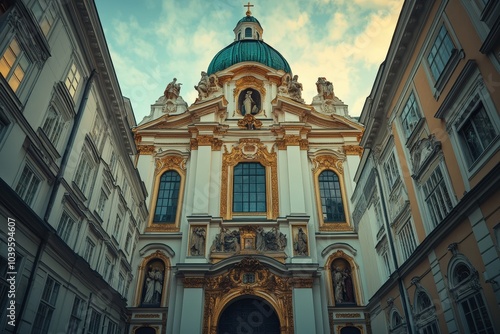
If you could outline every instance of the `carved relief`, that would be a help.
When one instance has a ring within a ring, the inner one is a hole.
[[[441,142],[437,141],[434,134],[431,134],[427,137],[420,138],[410,150],[412,166],[413,175],[417,176],[420,175],[422,169],[425,165],[429,158],[433,156],[436,152],[440,150],[441,146]]]
[[[191,138],[190,141],[190,146],[191,150],[197,150],[199,146],[211,146],[212,150],[215,151],[220,151],[223,144],[223,141],[219,139],[209,135],[200,135],[196,138]]]
[[[186,163],[187,159],[177,156],[173,156],[169,155],[164,157],[158,158],[155,161],[156,168],[155,169],[155,173],[157,173],[165,169],[179,169],[183,171],[187,170],[186,169]]]
[[[347,145],[343,146],[345,154],[348,155],[358,155],[361,157],[363,152],[363,148],[361,146],[355,145]]]
[[[262,122],[254,117],[252,114],[246,114],[243,119],[239,120],[238,123],[238,127],[243,128],[250,129],[248,130],[260,129],[262,126]]]
[[[137,146],[138,153],[141,155],[152,155],[155,153],[155,149],[154,145],[139,145],[141,146]]]
[[[308,256],[309,254],[308,236],[306,235],[307,227],[305,226],[294,226],[293,229],[293,241],[294,239],[293,246],[294,256]]]
[[[314,166],[313,168],[313,172],[317,172],[320,169],[331,168],[339,172],[339,174],[343,175],[343,164],[342,160],[336,158],[336,157],[328,155],[322,155],[324,156],[319,156],[313,159],[312,161]]]
[[[190,244],[189,249],[189,254],[192,256],[204,256],[205,254],[206,231],[206,228],[201,226],[193,226],[191,230]]]

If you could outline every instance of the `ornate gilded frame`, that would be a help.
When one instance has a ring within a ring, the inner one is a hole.
[[[348,205],[348,198],[346,193],[344,177],[343,162],[341,159],[332,155],[320,155],[312,159],[313,165],[313,174],[317,211],[318,213],[319,229],[325,231],[351,231],[352,227],[350,223]],[[346,218],[346,222],[325,222],[323,218],[323,214],[321,202],[321,198],[319,188],[319,175],[326,170],[330,170],[337,174],[339,180],[343,204],[344,214]]]
[[[335,306],[335,301],[333,297],[334,295],[333,280],[331,272],[331,265],[333,261],[339,258],[346,260],[349,264],[351,268],[351,275],[352,277],[356,300],[356,305],[362,305],[362,299],[361,286],[359,276],[359,267],[352,257],[348,255],[341,250],[337,250],[335,253],[331,254],[325,264],[324,269],[326,273],[328,297],[329,306]]]
[[[138,283],[136,287],[135,297],[135,306],[139,308],[141,304],[142,290],[144,285],[145,269],[148,263],[152,260],[157,259],[163,261],[165,269],[164,276],[164,282],[162,290],[162,299],[160,303],[160,307],[166,307],[167,305],[168,296],[167,295],[168,291],[170,268],[171,268],[169,259],[162,251],[158,250],[156,252],[149,255],[142,260],[141,264],[138,268]]]
[[[186,159],[180,156],[171,155],[160,157],[156,157],[155,162],[155,171],[154,173],[155,177],[153,191],[151,196],[150,211],[148,222],[148,227],[146,228],[146,232],[174,232],[179,231],[185,184],[186,176]],[[180,176],[180,186],[177,207],[175,223],[157,223],[153,222],[154,218],[154,214],[156,207],[160,181],[162,174],[170,170],[175,170]]]
[[[236,215],[253,215],[265,215],[267,219],[276,219],[279,214],[278,187],[277,166],[277,155],[273,148],[269,153],[267,147],[257,139],[240,139],[239,144],[233,148],[229,153],[225,145],[222,160],[221,193],[220,208],[220,214],[223,219],[230,220]],[[266,168],[266,213],[253,213],[251,212],[242,214],[238,213],[234,214],[232,210],[233,204],[233,175],[234,167],[241,162],[259,162]]]

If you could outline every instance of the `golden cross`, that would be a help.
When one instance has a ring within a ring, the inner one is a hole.
[[[250,6],[251,7],[255,6],[253,5],[251,5],[249,1],[247,5],[244,5],[244,7],[247,7],[247,11],[246,14],[247,16],[251,16]]]

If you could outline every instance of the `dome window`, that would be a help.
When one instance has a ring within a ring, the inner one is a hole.
[[[241,32],[238,33],[238,38],[236,39],[240,40],[241,38]]]
[[[252,29],[250,28],[245,28],[245,38],[252,37]]]

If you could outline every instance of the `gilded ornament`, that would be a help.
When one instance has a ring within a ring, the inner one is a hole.
[[[243,119],[239,120],[238,123],[238,127],[243,128],[250,129],[250,130],[254,129],[258,129],[262,127],[262,122],[254,117],[252,114],[246,114]]]
[[[183,277],[182,280],[185,289],[186,288],[202,288],[205,284],[206,279],[203,277]]]
[[[320,169],[333,169],[337,171],[341,174],[343,174],[343,164],[342,160],[336,158],[336,157],[328,155],[322,155],[324,156],[319,156],[314,159],[313,162],[315,166],[313,169],[313,173],[319,170]]]
[[[181,169],[182,171],[186,170],[186,159],[178,156],[164,156],[166,157],[157,158],[155,161],[156,166],[155,170],[155,174],[165,169]]]
[[[362,152],[363,154],[363,149],[361,146],[355,145],[346,145],[343,147],[346,155],[359,155],[361,158]]]
[[[137,147],[138,153],[141,155],[151,155],[155,153],[155,149],[154,145],[141,145]]]

